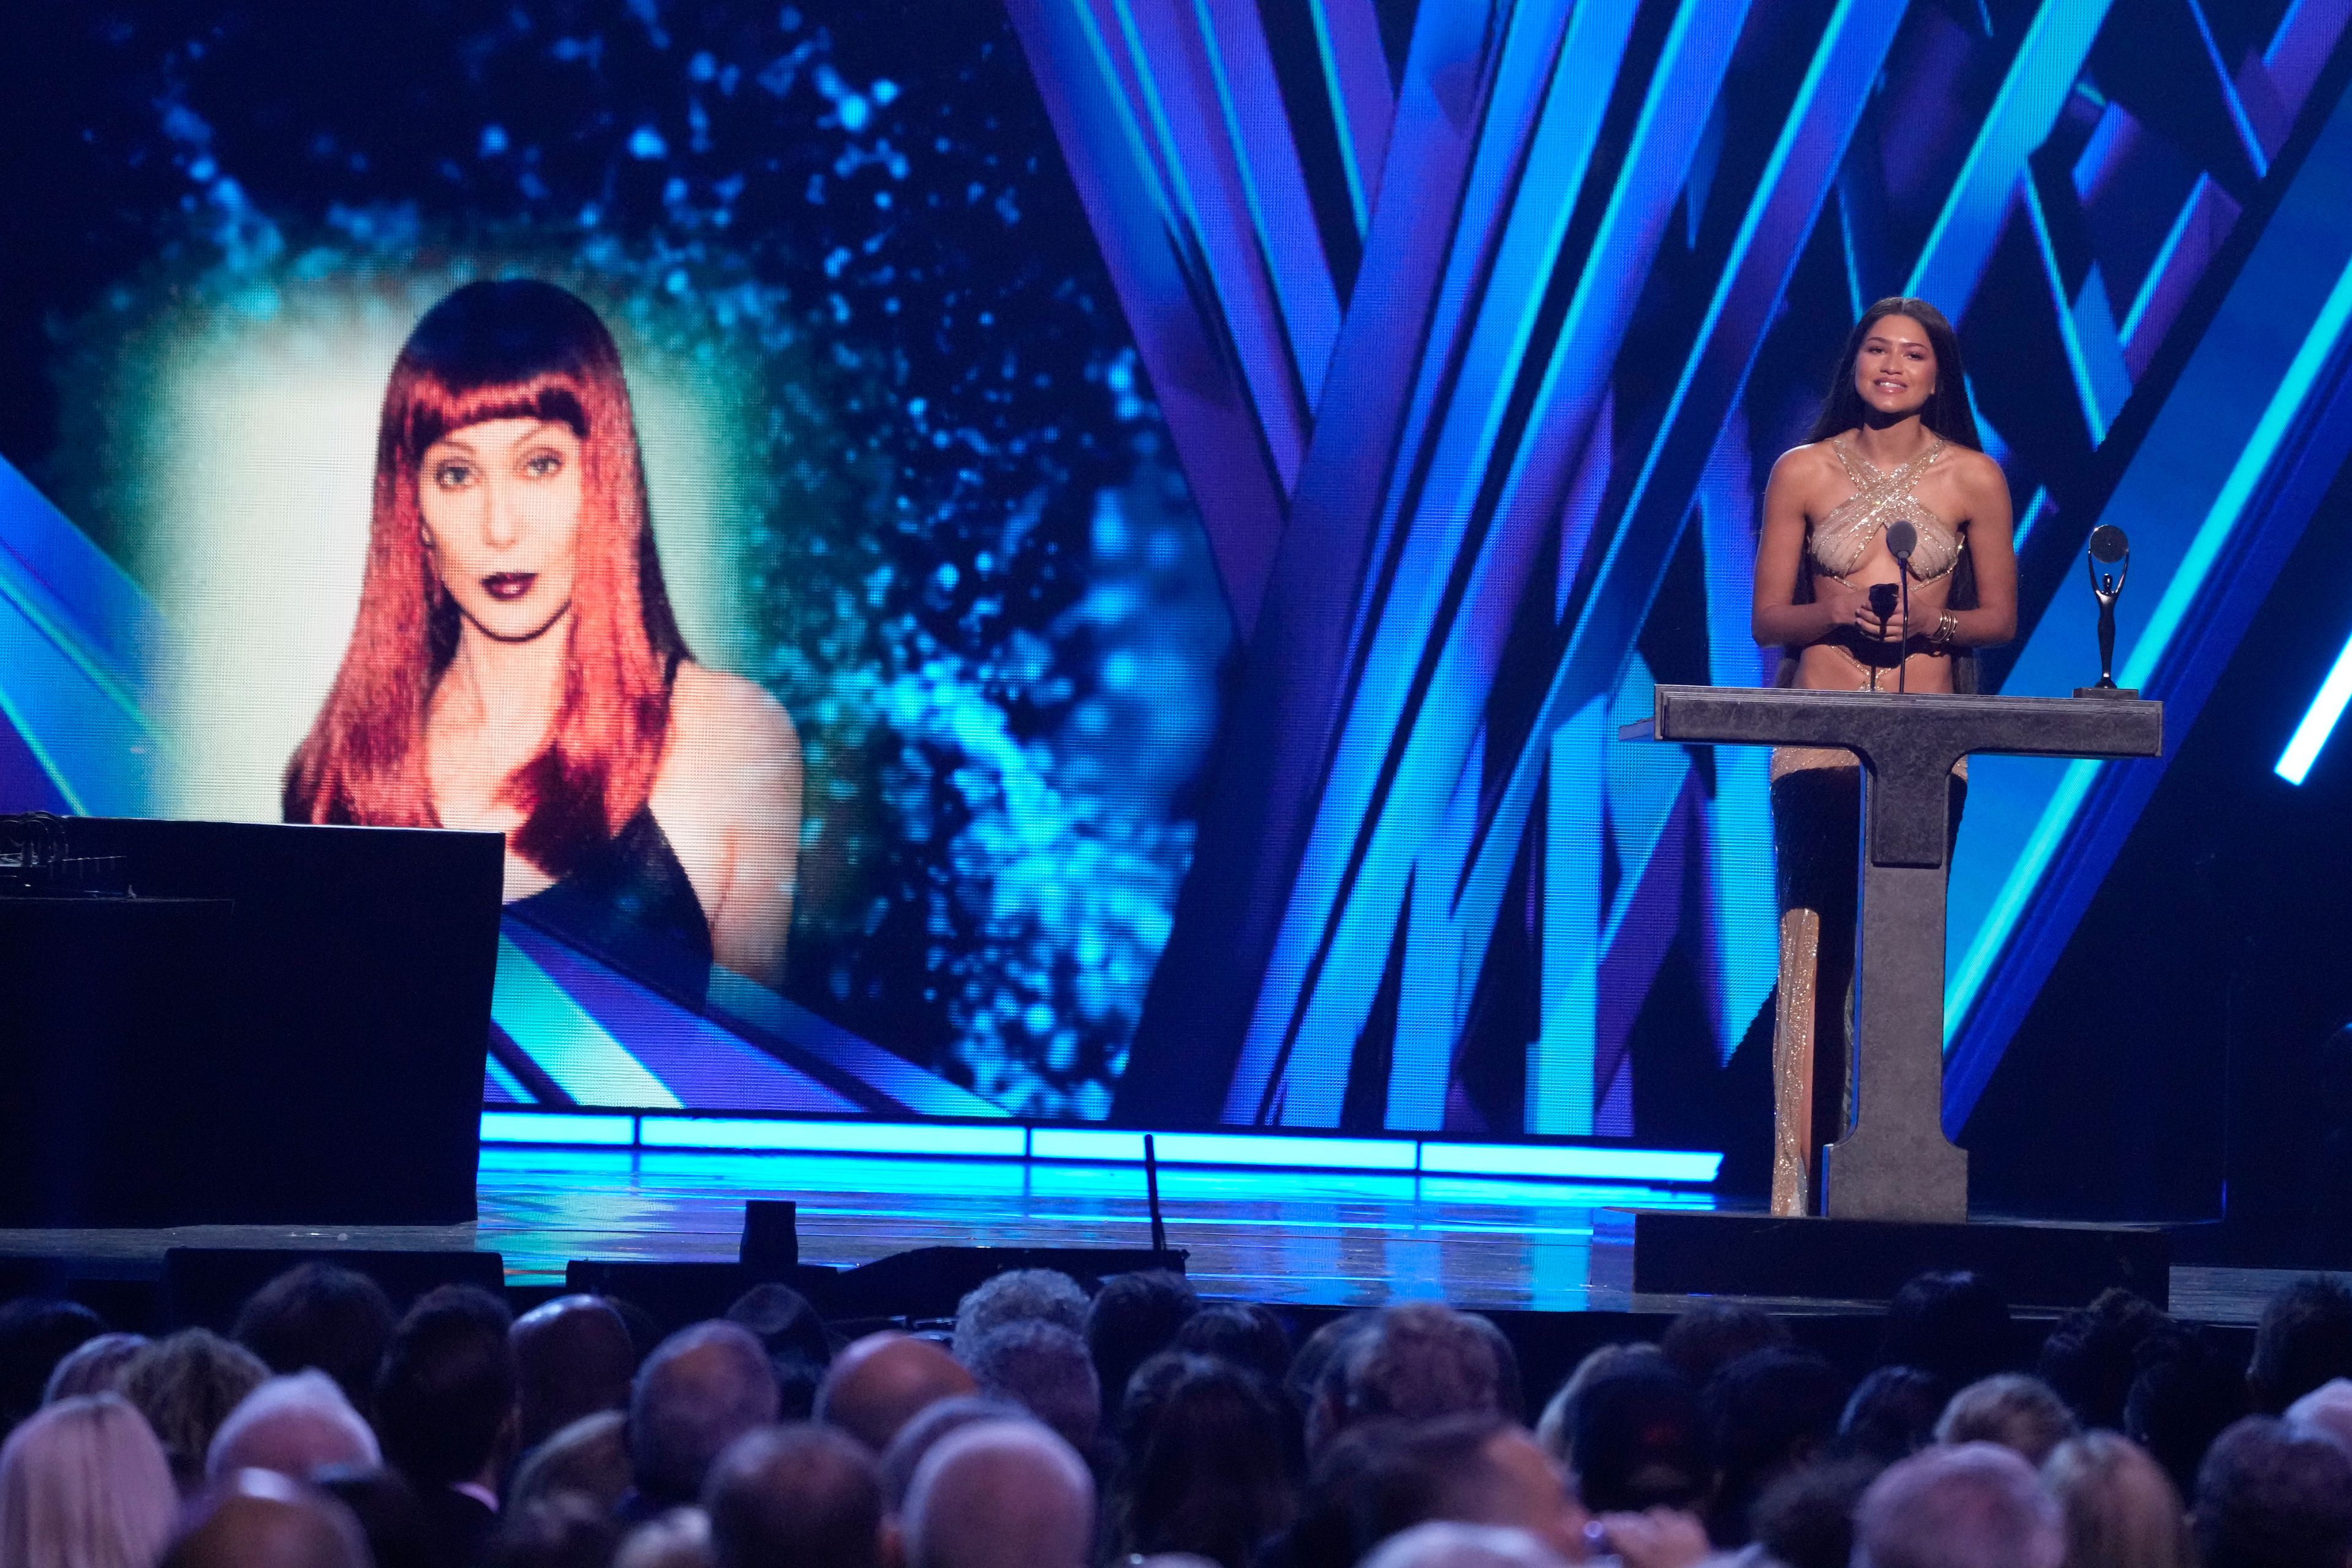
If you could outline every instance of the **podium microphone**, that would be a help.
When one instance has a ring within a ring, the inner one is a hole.
[[[1885,529],[1885,540],[1887,548],[1897,563],[1900,577],[1900,599],[1902,614],[1906,623],[1906,643],[1908,637],[1908,589],[1910,560],[1916,550],[1918,539],[1916,527],[1909,520],[1896,520]],[[1907,655],[1898,662],[1898,692],[1907,689]]]

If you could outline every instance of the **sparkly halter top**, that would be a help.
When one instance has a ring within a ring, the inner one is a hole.
[[[1941,458],[1948,445],[1939,437],[1925,452],[1889,473],[1881,470],[1838,436],[1831,444],[1856,492],[1812,527],[1809,545],[1814,563],[1826,573],[1841,579],[1860,566],[1874,536],[1896,521],[1909,520],[1919,534],[1908,568],[1915,581],[1932,582],[1949,573],[1957,563],[1963,542],[1958,530],[1915,497],[1916,483]]]

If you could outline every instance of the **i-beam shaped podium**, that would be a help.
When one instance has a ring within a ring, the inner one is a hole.
[[[1824,1214],[1829,1219],[1911,1223],[1936,1228],[1964,1226],[1968,1214],[1967,1156],[1944,1135],[1941,1119],[1949,773],[1960,757],[1983,752],[2077,758],[2150,758],[2161,753],[2162,704],[2126,696],[2061,699],[1660,685],[1652,719],[1623,727],[1622,740],[1833,747],[1855,752],[1862,763],[1862,845],[1855,976],[1858,997],[1853,1120],[1823,1156]],[[1773,1223],[1783,1242],[1792,1234],[1826,1241],[1822,1233],[1782,1230],[1819,1223],[1790,1218]]]

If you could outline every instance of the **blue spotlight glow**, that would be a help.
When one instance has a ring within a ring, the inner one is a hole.
[[[1505,1177],[1540,1177],[1637,1183],[1713,1183],[1724,1157],[1718,1152],[1664,1151],[1576,1145],[1452,1143],[1430,1142],[1421,1145],[1421,1169],[1425,1173]]]
[[[2276,764],[2273,772],[2292,784],[2302,785],[2352,698],[2352,641],[2347,642]]]
[[[627,1146],[635,1139],[635,1118],[625,1115],[488,1111],[481,1115],[480,1138],[485,1143],[508,1143]]]
[[[640,1142],[647,1148],[877,1153],[1020,1159],[1026,1154],[1025,1129],[949,1124],[880,1123],[862,1121],[809,1121],[756,1119],[646,1116],[641,1120]]]
[[[1410,1172],[1415,1168],[1416,1148],[1411,1140],[1285,1137],[1256,1134],[1171,1133],[1155,1135],[1157,1157],[1164,1163],[1285,1167],[1332,1170],[1377,1170]]]

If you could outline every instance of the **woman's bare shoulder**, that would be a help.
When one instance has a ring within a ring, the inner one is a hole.
[[[1834,477],[1839,471],[1838,460],[1832,447],[1832,438],[1793,447],[1782,453],[1773,465],[1769,482],[1776,484],[1807,484]]]
[[[679,746],[712,762],[772,763],[786,757],[797,770],[801,750],[796,730],[786,710],[774,697],[747,679],[687,661],[678,667],[672,694],[672,719]]]

